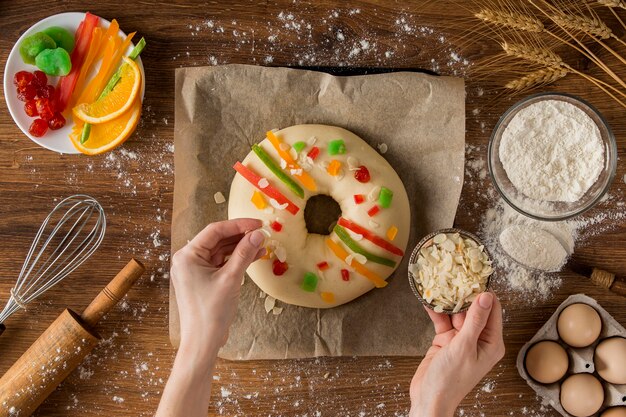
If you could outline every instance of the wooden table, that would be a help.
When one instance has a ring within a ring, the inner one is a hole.
[[[179,67],[235,63],[275,65],[362,66],[433,69],[443,74],[466,73],[465,57],[473,64],[496,47],[484,39],[466,43],[459,60],[452,53],[456,50],[449,36],[456,22],[467,21],[468,12],[450,2],[432,0],[427,8],[419,2],[359,1],[337,7],[329,0],[310,2],[164,2],[107,0],[91,4],[90,11],[108,19],[117,18],[122,28],[145,37],[149,44],[142,57],[146,70],[146,93],[141,127],[123,149],[97,157],[56,154],[35,146],[15,127],[3,100],[0,104],[0,234],[2,243],[0,295],[5,300],[40,222],[58,199],[78,192],[91,194],[102,202],[109,218],[106,240],[92,260],[26,312],[20,311],[7,321],[8,329],[0,339],[0,371],[5,371],[66,306],[80,311],[132,255],[144,260],[149,270],[120,306],[108,315],[98,328],[105,339],[85,363],[41,407],[38,415],[152,415],[156,408],[174,356],[168,337],[169,239],[173,185],[174,69]],[[409,413],[408,385],[420,358],[325,358],[296,361],[219,363],[209,415],[395,416]],[[626,324],[625,300],[597,287],[573,273],[562,272],[563,284],[546,302],[522,302],[512,293],[500,293],[506,310],[505,337],[508,354],[463,402],[461,415],[558,415],[542,405],[518,374],[514,362],[518,351],[569,294],[583,292],[595,297],[621,324]],[[497,75],[480,81],[468,76],[467,125],[468,160],[485,160],[488,136],[498,117],[511,103],[508,99],[478,92]],[[67,1],[55,3],[4,1],[0,9],[0,64],[2,69],[15,40],[33,23],[51,14],[85,9],[85,2]],[[577,263],[598,266],[626,277],[626,225],[624,220],[608,221],[612,229],[582,240],[573,258]],[[615,131],[622,160],[626,148],[625,113],[602,93],[570,75],[550,89],[579,94],[601,110]],[[482,213],[493,204],[489,181],[468,171],[456,222],[458,226],[476,232]],[[624,200],[624,167],[621,163],[608,200],[599,206],[594,213],[619,209]]]

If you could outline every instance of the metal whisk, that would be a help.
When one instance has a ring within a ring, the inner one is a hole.
[[[5,327],[3,323],[9,316],[35,299],[70,274],[92,255],[102,241],[106,230],[106,219],[104,211],[100,204],[94,198],[87,195],[73,195],[61,201],[45,219],[35,237],[26,257],[15,286],[10,291],[10,297],[0,315],[0,334],[4,331]]]

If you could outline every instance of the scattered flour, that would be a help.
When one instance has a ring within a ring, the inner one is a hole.
[[[505,252],[515,260],[520,263],[528,267],[548,272],[559,271],[565,263],[568,255],[558,239],[548,232],[538,227],[519,225],[514,225],[503,230],[499,238],[500,243]]]
[[[534,103],[519,111],[510,121],[503,134],[499,152],[499,156],[510,180],[517,189],[526,196],[536,200],[574,202],[580,199],[595,182],[599,176],[604,166],[604,150],[599,129],[595,123],[584,111],[569,103],[555,100],[546,100]]]

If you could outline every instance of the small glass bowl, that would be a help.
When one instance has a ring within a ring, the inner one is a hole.
[[[493,261],[493,259],[487,249],[477,236],[471,233],[455,228],[448,228],[433,232],[423,237],[414,249],[409,259],[409,266],[416,263],[420,251],[423,247],[427,247],[433,245],[433,238],[440,233],[450,234],[458,233],[463,239],[471,239],[479,245],[484,247],[483,252],[487,254],[488,258]],[[434,310],[434,306],[425,300],[419,290],[415,281],[415,278],[411,271],[411,268],[408,268],[408,274],[409,284],[413,293],[422,304],[432,310]],[[471,304],[471,302],[466,302],[458,312],[453,312],[453,309],[444,309],[443,313],[450,315],[461,313],[467,310]],[[487,278],[484,292],[489,291],[492,273]]]
[[[592,105],[577,97],[562,93],[539,93],[528,97],[516,103],[503,114],[496,125],[490,139],[488,150],[488,167],[490,176],[495,187],[504,200],[514,209],[525,216],[542,221],[558,221],[568,219],[583,213],[598,203],[609,189],[616,173],[617,159],[617,147],[614,135],[605,119]],[[500,159],[499,154],[502,136],[509,123],[518,112],[532,104],[545,100],[553,100],[564,101],[577,107],[583,111],[595,122],[599,129],[604,147],[604,167],[598,178],[586,193],[577,202],[551,202],[535,200],[524,195],[515,187],[509,179]]]

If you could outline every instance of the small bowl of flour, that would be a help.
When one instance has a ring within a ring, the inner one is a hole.
[[[496,188],[506,202],[523,215],[539,220],[556,221],[574,217],[593,207],[609,189],[616,172],[617,152],[615,137],[603,116],[592,106],[579,98],[564,93],[540,93],[528,97],[515,104],[501,117],[492,134],[488,151],[489,172]]]

